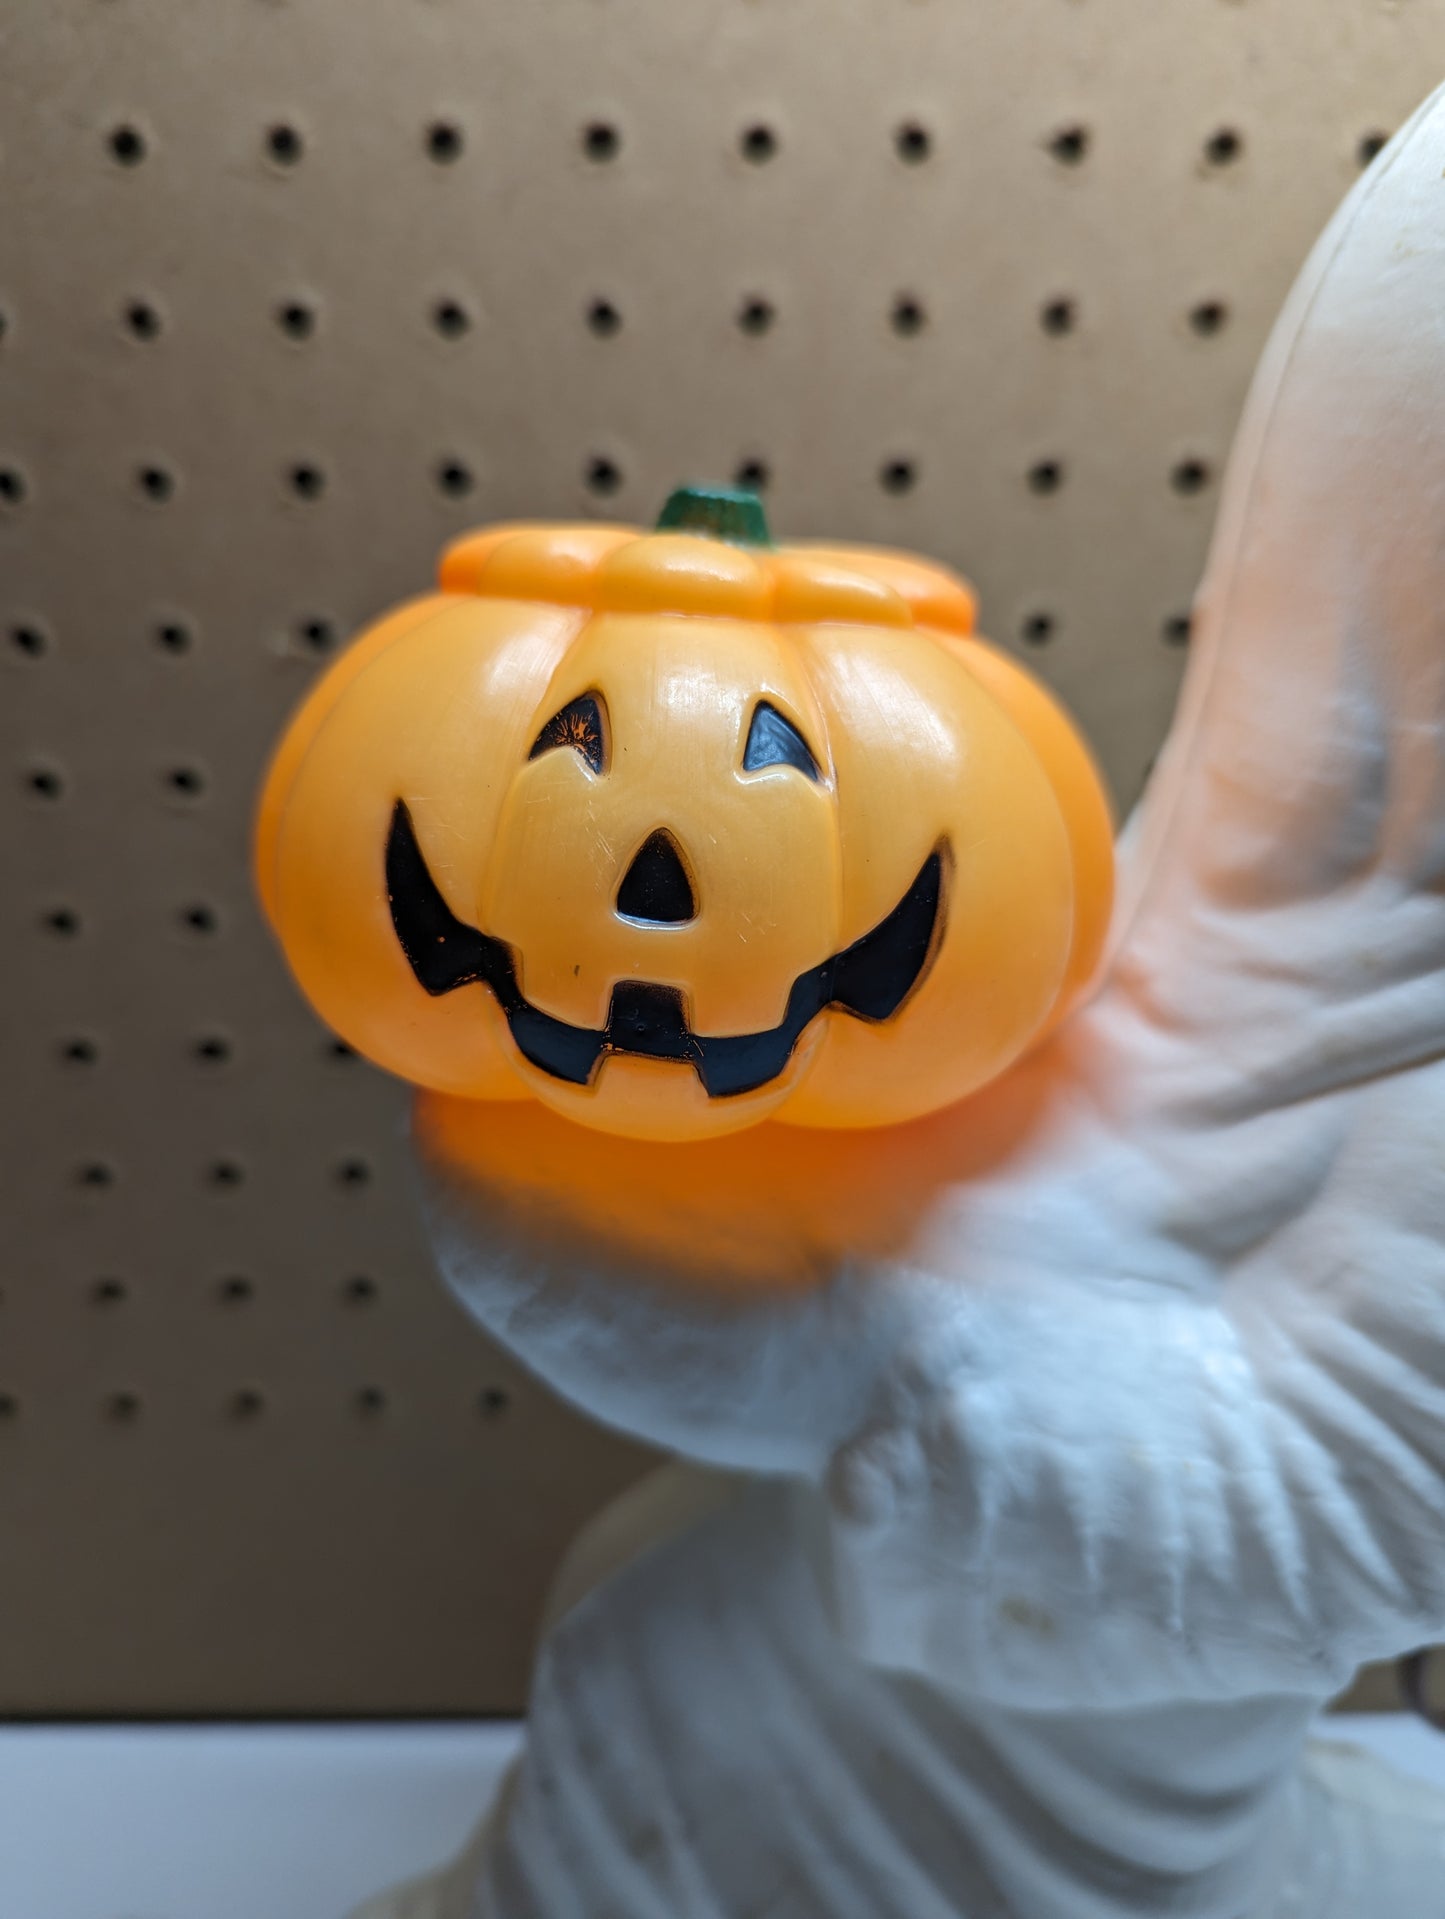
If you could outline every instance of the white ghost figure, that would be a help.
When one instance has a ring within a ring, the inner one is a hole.
[[[462,1863],[373,1911],[460,1919],[1348,1919],[1445,1915],[1445,1801],[1348,1755],[1309,1750],[1311,1716],[1359,1665],[1445,1634],[1445,96],[1436,95],[1356,186],[1312,256],[1264,355],[1233,454],[1179,714],[1142,808],[1124,837],[1113,953],[1098,993],[1054,1038],[989,1091],[923,1129],[934,1170],[903,1252],[839,1262],[817,1290],[783,1296],[671,1288],[616,1247],[547,1229],[509,1193],[436,1160],[425,1171],[432,1233],[446,1277],[479,1321],[582,1407],[689,1456],[612,1512],[575,1553],[538,1660],[525,1752]]]

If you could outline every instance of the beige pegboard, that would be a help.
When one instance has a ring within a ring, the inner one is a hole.
[[[1316,231],[1376,144],[1445,70],[1445,0],[168,0],[29,0],[0,19],[0,625],[6,758],[6,1246],[0,1284],[0,1703],[21,1711],[476,1710],[517,1702],[540,1591],[567,1533],[642,1457],[564,1414],[471,1331],[431,1277],[408,1199],[398,1089],[334,1049],[300,1004],[256,920],[244,856],[261,758],[287,710],[350,628],[425,582],[440,544],[492,516],[650,515],[679,478],[753,475],[781,532],[900,542],[952,560],[979,584],[988,630],[1026,653],[1079,710],[1128,801],[1167,723],[1222,458],[1266,326]]]

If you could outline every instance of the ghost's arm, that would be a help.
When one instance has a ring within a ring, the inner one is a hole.
[[[1445,1160],[1445,1068],[1413,1080],[1403,1101],[1388,1083],[1350,1096],[1340,1109],[1250,1117],[1208,1142],[1143,1156],[1083,1106],[1038,1164],[960,1199],[956,1218],[940,1222],[938,1264],[958,1277],[918,1295],[918,1337],[858,1433],[834,1454],[817,1554],[841,1633],[880,1663],[914,1668],[1004,1702],[1062,1706],[1281,1691],[1328,1693],[1360,1663],[1436,1638],[1445,1626]],[[1303,1209],[1253,1240],[1262,1214],[1309,1194]]]
[[[1437,95],[1350,198],[1318,247],[1271,342],[1242,425],[1196,625],[1197,647],[1176,726],[1127,856],[1110,987],[1035,1072],[1055,1079],[1053,1130],[996,1179],[962,1190],[933,1262],[958,1278],[875,1425],[839,1453],[830,1481],[834,1518],[820,1549],[844,1631],[882,1658],[957,1673],[1009,1697],[1164,1696],[1190,1690],[1324,1689],[1366,1657],[1396,1653],[1445,1629],[1445,361],[1445,107]]]

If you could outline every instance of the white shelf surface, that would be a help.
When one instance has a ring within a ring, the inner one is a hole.
[[[437,1866],[458,1850],[492,1794],[522,1735],[515,1724],[432,1723],[316,1725],[23,1726],[0,1730],[0,1914],[5,1919],[337,1919],[396,1881]]]
[[[440,1863],[461,1846],[521,1740],[520,1727],[500,1722],[381,1725],[19,1726],[0,1730],[0,1914],[5,1919],[341,1919],[368,1895]],[[1361,1715],[1324,1721],[1321,1735],[1368,1746],[1404,1771],[1445,1787],[1445,1737],[1404,1715]]]

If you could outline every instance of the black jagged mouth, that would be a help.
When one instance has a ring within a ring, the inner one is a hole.
[[[589,1085],[606,1055],[619,1054],[689,1064],[711,1098],[737,1097],[766,1085],[780,1076],[806,1028],[825,1008],[834,1007],[871,1024],[893,1018],[918,984],[934,951],[944,889],[944,849],[932,851],[892,912],[871,931],[841,952],[795,979],[781,1024],[756,1034],[709,1036],[691,1032],[682,991],[646,981],[621,981],[613,989],[606,1026],[596,1029],[573,1025],[533,1007],[520,990],[514,953],[507,943],[466,924],[453,915],[426,865],[406,803],[396,802],[386,847],[385,876],[393,928],[415,976],[427,993],[435,997],[478,982],[488,986],[506,1018],[516,1048],[531,1064],[566,1084]]]

